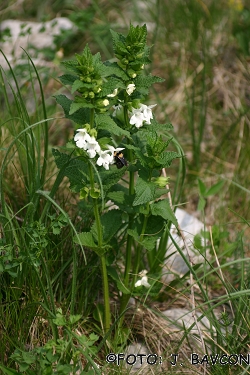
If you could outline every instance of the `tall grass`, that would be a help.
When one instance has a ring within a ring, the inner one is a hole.
[[[1,361],[5,362],[16,347],[24,350],[27,346],[31,348],[37,343],[41,343],[44,335],[46,341],[50,337],[58,338],[58,330],[53,321],[56,317],[57,305],[64,305],[64,311],[73,315],[77,307],[83,315],[87,316],[91,299],[89,292],[93,287],[93,276],[97,267],[96,262],[91,255],[88,259],[93,268],[84,272],[86,265],[85,250],[75,246],[72,239],[76,232],[75,225],[83,225],[76,221],[76,214],[70,218],[63,207],[68,204],[60,194],[64,195],[64,191],[59,189],[63,179],[63,173],[57,174],[55,167],[51,170],[50,164],[52,160],[51,149],[48,142],[49,124],[54,119],[47,116],[45,100],[39,75],[37,69],[29,58],[30,70],[29,85],[33,87],[34,99],[34,111],[29,115],[23,99],[22,88],[14,71],[9,65],[10,71],[8,75],[1,71],[2,86],[7,108],[1,127],[2,138],[1,145],[1,177],[0,181],[1,195],[1,320]],[[97,294],[92,292],[93,297]]]

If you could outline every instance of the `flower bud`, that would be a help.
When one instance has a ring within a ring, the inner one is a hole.
[[[90,136],[94,137],[95,139],[97,137],[97,133],[96,129],[92,128],[88,131],[88,132]]]
[[[109,100],[108,99],[104,99],[103,102],[103,104],[105,107],[109,105]]]
[[[98,99],[96,102],[96,106],[100,109],[104,107],[107,107],[109,104],[109,100],[107,99]]]
[[[169,183],[169,177],[159,176],[161,177],[159,177],[155,179],[155,183],[161,188],[165,188],[168,183]]]
[[[127,65],[129,62],[130,61],[126,58],[124,58],[121,60],[122,64]]]
[[[141,105],[140,99],[134,99],[132,102],[132,107],[136,109],[140,108],[140,103]]]
[[[93,89],[94,94],[95,93],[98,93],[102,90],[100,86],[95,86]]]
[[[133,69],[128,69],[127,74],[128,72],[128,74],[131,78],[135,78],[137,75]]]

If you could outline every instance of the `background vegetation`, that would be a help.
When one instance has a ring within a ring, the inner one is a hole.
[[[197,271],[197,279],[202,285],[202,293],[197,292],[197,304],[206,302],[207,317],[216,328],[213,351],[217,354],[222,348],[228,353],[249,353],[250,230],[249,225],[250,164],[249,119],[250,9],[247,1],[154,0],[140,1],[25,1],[13,2],[5,0],[0,5],[0,19],[13,19],[43,21],[59,16],[68,17],[77,25],[78,31],[69,31],[56,38],[56,50],[44,51],[50,66],[36,67],[27,59],[27,64],[1,72],[0,104],[1,112],[1,181],[0,298],[0,363],[12,369],[27,371],[32,364],[34,373],[40,373],[45,350],[47,360],[64,363],[55,373],[69,374],[79,359],[92,365],[98,374],[92,358],[103,365],[106,353],[123,351],[121,344],[138,339],[142,333],[132,324],[128,324],[129,331],[123,330],[113,341],[104,339],[100,317],[102,296],[98,256],[86,249],[80,249],[73,244],[72,236],[91,225],[91,210],[70,191],[67,180],[58,171],[51,148],[62,148],[74,134],[74,125],[64,117],[52,96],[65,90],[56,78],[62,74],[57,51],[62,51],[65,59],[82,50],[87,42],[93,53],[100,51],[104,61],[111,58],[112,42],[109,29],[126,33],[130,22],[137,24],[147,23],[149,34],[148,44],[152,44],[151,66],[146,69],[164,78],[166,82],[155,85],[149,96],[149,102],[158,103],[155,113],[159,122],[171,122],[175,128],[172,133],[186,155],[184,167],[175,162],[167,172],[170,177],[170,188],[175,206],[180,206],[203,220],[211,229],[207,245],[212,257],[211,263],[213,272],[204,269]],[[185,283],[189,275],[185,275],[152,300],[143,298],[141,302],[149,308],[185,304],[182,298],[191,292]],[[249,369],[218,366],[208,370],[217,374],[248,373]],[[221,308],[223,325],[217,325],[212,306],[217,304]],[[221,181],[225,182],[221,189],[207,190]],[[53,357],[57,344],[61,357]],[[113,303],[116,311],[116,292],[114,288]],[[148,319],[148,333],[154,324]],[[166,354],[163,341],[159,349]],[[53,191],[49,199],[44,191]],[[36,347],[38,352],[29,355]],[[150,345],[157,346],[153,339]]]

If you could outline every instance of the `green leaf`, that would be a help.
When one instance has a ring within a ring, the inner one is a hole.
[[[106,191],[115,184],[119,181],[124,174],[124,168],[118,169],[114,166],[114,167],[107,171],[100,170],[100,172],[99,172],[103,186],[104,190]],[[98,183],[98,180],[97,181]]]
[[[9,375],[17,375],[21,373],[14,370],[7,368],[4,366],[0,364],[0,368],[3,372],[4,374]]]
[[[165,199],[152,204],[151,205],[151,211],[152,215],[159,216],[160,216],[166,220],[167,220],[171,222],[177,227],[178,227],[178,223],[173,211],[170,206],[169,200]]]
[[[75,324],[77,322],[81,319],[82,315],[78,314],[79,315],[70,315],[69,317],[69,321],[71,325]]]
[[[205,196],[206,192],[206,187],[204,183],[199,179],[198,180],[198,184],[200,195]]]
[[[69,115],[71,115],[75,113],[77,111],[84,108],[94,108],[94,105],[90,103],[86,102],[72,102],[71,106],[70,107]]]
[[[78,124],[85,125],[83,124],[89,123],[90,119],[90,108],[82,108],[75,112],[71,115],[69,113],[71,105],[74,102],[68,98],[64,95],[60,94],[55,96],[57,103],[61,105],[64,111],[65,115],[65,117],[70,119]]]
[[[78,64],[76,60],[69,60],[67,61],[63,61],[62,64],[67,70],[71,70],[71,71],[79,73],[78,72],[77,66]]]
[[[69,178],[70,184],[70,188],[75,192],[79,192],[84,186],[84,185],[88,183],[89,173],[88,167],[87,163],[83,160],[79,158],[74,158],[67,154],[59,152],[57,149],[52,149],[52,153],[55,159],[56,164],[58,168],[63,170],[63,175]]]
[[[213,195],[214,195],[220,192],[225,182],[226,181],[219,181],[219,182],[215,184],[210,188],[208,189],[206,193],[206,197]]]
[[[108,273],[116,283],[117,287],[121,292],[125,294],[129,294],[130,292],[130,290],[126,288],[126,287],[120,278],[115,268],[108,265],[107,270]]]
[[[66,326],[67,322],[66,323],[66,319],[62,314],[58,313],[57,312],[56,317],[57,318],[53,319],[53,321],[57,326]]]
[[[110,192],[109,191],[108,196],[115,204],[119,205],[121,204],[122,206],[125,202],[125,192],[123,191],[112,191],[114,192]]]
[[[96,115],[95,119],[97,127],[100,129],[105,130],[112,134],[112,135],[123,136],[130,138],[130,133],[124,129],[120,128],[110,116],[106,114],[98,114],[100,115]]]
[[[95,248],[97,246],[94,241],[94,239],[92,233],[88,232],[83,232],[78,234],[78,237],[74,237],[74,242],[78,244],[80,244],[89,248]]]
[[[142,241],[142,243],[143,247],[149,251],[153,251],[151,250],[155,249],[156,245],[156,241],[157,241],[159,237],[158,235],[152,236],[154,235],[147,236],[149,235],[144,235]]]
[[[108,75],[114,75],[122,79],[123,81],[127,81],[129,78],[129,77],[125,72],[123,69],[121,69],[117,63],[118,62],[111,62],[107,61],[104,63],[107,69],[106,72],[110,74]]]
[[[110,247],[109,245],[105,245],[101,247],[100,247],[95,243],[93,235],[91,232],[83,232],[74,237],[74,242],[81,245],[86,247],[94,251],[100,256],[104,255],[108,250]]]
[[[66,74],[59,77],[59,78],[61,82],[65,85],[73,85],[74,81],[78,79],[78,77],[74,75],[68,74]]]
[[[25,352],[22,353],[23,359],[27,364],[31,364],[35,362],[36,360],[35,356],[31,353]]]
[[[159,234],[155,235],[155,236],[151,234],[152,235],[144,234],[143,236],[139,236],[136,229],[135,230],[129,229],[128,228],[127,232],[129,235],[133,237],[136,242],[140,244],[146,249],[149,251],[152,251],[155,247],[156,242],[159,237]]]
[[[206,201],[204,197],[200,195],[199,197],[198,208],[197,206],[198,211],[203,211],[205,207],[206,203]]]
[[[147,127],[148,130],[153,129],[154,131],[161,132],[168,132],[172,130],[173,130],[173,125],[171,123],[167,123],[163,124],[159,123],[158,122],[155,118],[154,116],[152,120],[151,118],[151,122],[149,126],[148,124]]]
[[[174,159],[182,157],[181,156],[181,155],[177,153],[172,151],[167,151],[169,152],[165,152],[161,153],[159,156],[154,157],[155,161],[161,165],[161,168],[164,168],[169,167]]]
[[[153,200],[155,198],[154,197],[156,186],[154,183],[145,181],[139,177],[136,182],[135,189],[135,198],[133,204],[133,206],[140,205],[147,203]]]
[[[113,209],[105,213],[101,216],[101,222],[103,229],[103,239],[104,243],[108,244],[118,231],[122,225],[121,217],[122,213],[120,210]],[[97,238],[97,233],[96,222],[95,222],[90,231],[94,234],[95,238]]]
[[[107,196],[119,207],[121,211],[129,213],[133,213],[135,211],[135,207],[134,209],[133,206],[134,195],[130,195],[125,192],[127,191],[123,191],[117,190],[119,191],[115,191],[109,192]],[[120,184],[116,187],[119,189],[120,188]]]
[[[147,76],[139,75],[138,75],[134,81],[136,88],[144,95],[148,95],[150,86],[157,82],[164,82],[164,79],[161,78],[156,76],[152,76],[151,74]]]
[[[114,77],[111,77],[113,78],[107,81],[102,85],[102,89],[101,93],[103,97],[113,93],[114,90],[119,88],[126,89],[126,85],[119,79]],[[112,97],[108,99],[112,100]],[[114,74],[113,71],[112,74]],[[111,74],[111,69],[110,72]],[[126,79],[128,79],[127,77]]]
[[[72,94],[80,88],[84,87],[84,85],[82,81],[77,79],[76,79],[72,85],[71,92]]]

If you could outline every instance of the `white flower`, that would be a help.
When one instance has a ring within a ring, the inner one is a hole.
[[[151,108],[155,107],[156,105],[157,104],[153,105],[147,106],[143,104],[140,104],[140,107],[137,109],[133,108],[132,111],[132,115],[130,119],[130,123],[131,125],[135,125],[138,128],[142,127],[144,122],[147,124],[150,124],[153,117]]]
[[[74,140],[76,143],[77,147],[81,148],[85,150],[87,149],[87,142],[90,141],[90,135],[88,134],[86,129],[78,129],[76,135],[74,136]]]
[[[90,138],[87,142],[86,149],[88,154],[90,158],[94,158],[96,155],[97,152],[98,154],[101,150],[99,143],[96,141],[95,137],[90,137]]]
[[[135,125],[138,129],[139,128],[143,126],[143,122],[145,119],[143,114],[140,109],[133,109],[132,113],[133,113],[132,117],[130,119],[130,123],[131,125]]]
[[[110,150],[106,150],[104,151],[99,151],[99,157],[96,162],[98,166],[102,166],[101,165],[107,170],[109,170],[109,164],[112,164],[113,162],[113,154],[110,153]]]
[[[115,152],[119,152],[125,149],[123,148],[115,148],[112,146],[109,145],[107,146],[108,148],[112,153],[113,155],[114,153]]]
[[[127,94],[130,95],[134,92],[135,88],[136,90],[135,84],[128,84],[127,88],[126,89]]]
[[[146,124],[150,124],[150,120],[153,119],[152,111],[151,108],[154,108],[157,104],[147,106],[143,104],[141,104],[140,107],[141,111],[142,110],[145,120]]]
[[[148,282],[148,277],[146,276],[147,272],[148,271],[144,270],[140,272],[139,275],[141,278],[141,280],[139,280],[135,283],[135,287],[141,286],[145,286],[146,288],[150,288],[151,285]]]
[[[114,89],[113,93],[106,96],[109,97],[115,97],[117,95],[118,91],[117,87],[116,89]]]

